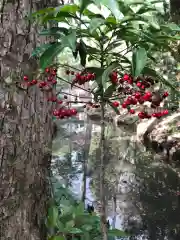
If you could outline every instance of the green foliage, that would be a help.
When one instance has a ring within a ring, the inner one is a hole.
[[[40,46],[41,52],[38,47],[33,53],[33,55],[37,54],[40,58],[40,65],[42,69],[48,66],[65,48],[69,48],[72,52],[75,59],[79,56],[82,67],[86,67],[87,61],[95,60],[102,64],[98,71],[103,67],[104,71],[103,76],[97,75],[96,80],[97,85],[104,90],[99,92],[101,99],[107,88],[109,90],[107,95],[111,97],[110,90],[114,88],[110,85],[107,73],[113,70],[112,64],[116,63],[117,67],[123,72],[130,72],[134,77],[141,75],[146,67],[146,69],[154,64],[155,58],[153,58],[153,53],[158,51],[162,52],[168,50],[170,42],[178,40],[179,27],[173,23],[168,25],[161,25],[148,17],[147,14],[152,12],[157,12],[154,6],[147,1],[139,3],[132,3],[128,4],[124,1],[110,0],[112,1],[102,0],[96,0],[92,1],[82,0],[79,6],[75,4],[67,4],[59,7],[40,10],[32,15],[43,22],[54,21],[61,24],[66,23],[66,27],[53,27],[49,29],[45,29],[40,33],[41,35],[52,36],[59,40],[57,43],[53,43],[46,48]],[[102,14],[89,11],[88,5],[92,3],[109,8],[109,14],[106,18]],[[174,89],[173,85],[164,79],[154,74],[158,81],[162,81],[167,86]],[[91,40],[95,43],[96,47],[92,47],[89,43]],[[133,10],[133,6],[139,6],[137,11]],[[128,54],[132,52],[132,60]],[[75,24],[71,21],[75,21]],[[97,99],[97,91],[96,96]]]
[[[146,48],[139,48],[135,49],[135,50],[133,54],[132,61],[132,73],[134,77],[136,77],[140,75],[146,64],[147,58],[147,53],[145,49]]]
[[[98,216],[94,213],[89,213],[85,210],[84,209],[84,203],[81,203],[81,202],[77,204],[71,205],[68,200],[61,200],[60,205],[60,211],[59,209],[56,205],[52,204],[49,208],[48,213],[46,224],[47,228],[49,229],[48,240],[61,239],[68,239],[66,238],[75,239],[98,239],[101,237],[100,224],[100,217]],[[109,238],[110,237],[126,237],[128,236],[124,232],[117,229],[112,229],[108,231]]]

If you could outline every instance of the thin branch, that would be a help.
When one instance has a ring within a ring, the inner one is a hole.
[[[79,97],[78,96],[73,94],[61,91],[60,91],[55,95],[58,96],[60,94],[64,94],[75,97]],[[92,97],[86,97],[83,96],[79,98],[92,99]]]

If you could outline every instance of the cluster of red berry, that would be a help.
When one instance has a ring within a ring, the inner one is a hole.
[[[113,84],[117,85],[118,95],[123,94],[124,96],[126,98],[122,104],[122,108],[127,109],[131,114],[135,114],[135,109],[132,109],[131,106],[142,105],[146,102],[151,102],[151,108],[156,109],[159,107],[161,102],[168,96],[168,92],[165,92],[162,94],[155,92],[147,91],[147,88],[151,87],[156,82],[150,77],[141,77],[133,78],[130,74],[125,74],[120,77],[117,71],[113,71],[109,76],[110,80]],[[32,86],[38,84],[39,88],[46,90],[51,90],[53,85],[57,83],[56,77],[57,73],[57,68],[45,68],[45,81],[38,81],[34,79],[30,81],[28,77],[24,75],[24,80],[27,84],[27,86]],[[69,117],[77,114],[77,110],[75,109],[66,108],[65,106],[70,105],[66,101],[64,102],[56,97],[51,97],[47,99],[48,102],[52,102],[57,104],[61,104],[61,108],[53,110],[53,115],[59,118]],[[81,85],[86,82],[95,80],[95,74],[88,72],[77,72],[66,70],[66,74],[69,75],[74,76],[72,82]],[[139,118],[141,119],[154,117],[159,118],[163,116],[168,114],[168,110],[158,111],[150,113],[144,110],[140,112],[137,109]],[[98,108],[100,105],[97,103],[88,103],[87,106],[94,108]],[[115,101],[111,104],[117,109],[120,105],[120,101]],[[64,99],[67,99],[67,96],[64,96]],[[126,95],[130,95],[127,98]]]
[[[87,73],[82,72],[74,73],[74,71],[71,71],[67,70],[66,73],[67,75],[71,75],[69,74],[73,75],[75,74],[75,78],[73,79],[73,83],[76,84],[76,83],[80,85],[82,85],[89,81],[91,81],[95,80],[95,74],[93,73],[85,72]]]
[[[151,102],[151,108],[158,108],[163,100],[165,98],[169,95],[168,92],[164,92],[161,96],[159,92],[154,92],[146,91],[147,88],[151,87],[155,83],[153,79],[149,77],[141,78],[143,77],[138,77],[134,79],[133,78],[132,76],[128,74],[124,74],[122,78],[119,79],[118,76],[117,72],[114,72],[109,75],[110,79],[113,84],[120,84],[120,87],[118,88],[118,92],[122,92],[120,93],[126,95],[130,95],[122,104],[122,108],[127,108],[131,114],[135,114],[135,110],[131,109],[131,105],[135,105],[139,104],[141,105],[145,103],[146,102]],[[168,110],[164,110],[160,112],[154,112],[150,114],[144,111],[138,113],[139,118],[141,118],[141,119],[154,117],[159,118],[163,116],[168,114]],[[115,101],[111,104],[115,107],[119,107],[119,105],[120,105],[118,101]],[[136,90],[138,86],[139,90]]]
[[[77,114],[77,110],[75,109],[69,109],[61,108],[59,109],[55,109],[53,112],[53,116],[57,117],[58,118],[62,119],[66,117],[76,116],[75,115]]]
[[[35,79],[31,80],[27,77],[29,76],[24,76],[23,78],[26,83],[26,84],[28,87],[38,84],[38,87],[42,89],[43,88],[45,90],[50,90],[52,89],[52,85],[56,85],[57,83],[56,77],[57,71],[57,69],[55,68],[46,68],[45,71],[45,80],[43,81],[38,81]]]
[[[23,78],[25,82],[28,87],[38,84],[38,87],[44,90],[52,90],[52,86],[57,84],[56,76],[57,74],[57,69],[55,68],[46,68],[44,74],[44,81],[38,81],[34,79],[32,80],[29,79],[28,76],[24,76]],[[63,100],[59,99],[55,96],[50,96],[52,97],[48,97],[47,100],[49,102],[55,103],[56,104],[56,108],[57,109],[53,110],[53,116],[62,119],[66,117],[69,117],[74,116],[77,114],[77,110],[68,108],[67,107],[69,104],[69,102],[65,101],[63,103]],[[63,99],[67,99],[68,98],[65,94]],[[59,109],[58,106],[60,103],[61,107]],[[71,74],[74,74],[72,71]]]

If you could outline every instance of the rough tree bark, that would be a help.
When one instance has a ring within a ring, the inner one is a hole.
[[[37,64],[35,60],[29,60],[29,56],[32,50],[43,40],[38,37],[37,30],[37,26],[24,18],[26,16],[33,11],[46,7],[53,2],[56,4],[56,0],[46,1],[48,0],[1,0],[0,3],[0,240],[46,240],[46,232],[44,227],[44,223],[46,212],[46,206],[48,198],[48,186],[47,182],[48,172],[51,156],[52,130],[52,119],[49,113],[50,107],[48,109],[46,101],[44,101],[45,93],[41,92],[36,86],[27,91],[18,88],[15,82],[20,81],[24,74],[30,74],[37,69]]]

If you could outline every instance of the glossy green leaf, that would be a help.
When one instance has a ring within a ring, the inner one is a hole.
[[[118,229],[110,229],[112,230],[108,230],[108,234],[109,236],[118,237],[127,237],[128,236],[125,232]]]
[[[94,1],[88,0],[80,0],[80,13],[84,13],[83,12],[88,6],[89,5]]]
[[[115,90],[116,90],[116,86],[111,84],[110,85],[105,91],[104,94],[105,99],[106,98],[110,98]]]
[[[51,8],[47,8],[41,9],[37,11],[32,13],[32,16],[43,15],[43,14],[52,13],[53,12],[55,8],[49,7]]]
[[[56,56],[60,53],[61,53],[64,48],[64,46],[63,46],[59,43],[53,43],[55,44],[51,44],[51,45],[40,57],[40,65],[41,69],[44,69],[51,64],[52,64],[53,61]]]
[[[35,48],[32,53],[31,56],[31,57],[35,56],[39,56],[44,52],[50,47],[53,45],[49,43],[47,44],[43,44],[40,46]]]
[[[110,64],[105,70],[102,75],[102,84],[105,91],[107,87],[106,88],[107,85],[107,81],[109,80],[109,76],[111,72],[112,74],[112,71],[116,69],[119,65],[119,63],[118,62],[114,62]]]
[[[72,29],[70,34],[65,36],[61,38],[61,42],[64,47],[69,47],[74,53],[76,50],[76,30]]]
[[[82,66],[85,67],[86,63],[87,54],[87,50],[86,45],[82,39],[81,38],[79,45],[79,51],[80,61]]]
[[[134,77],[136,77],[140,75],[146,64],[147,60],[147,53],[145,49],[143,48],[137,48],[139,49],[135,49],[134,53],[133,51],[132,62],[132,72]]]
[[[98,3],[103,5],[107,7],[112,13],[116,18],[116,19],[120,19],[121,15],[121,13],[119,9],[118,1],[116,0],[95,0],[93,1],[97,4]]]
[[[47,218],[48,222],[48,226],[52,227],[56,227],[57,225],[58,218],[59,214],[58,210],[56,206],[51,206],[48,210],[48,216]]]
[[[89,29],[90,33],[92,33],[98,28],[102,25],[104,24],[105,20],[102,18],[93,18],[90,23]]]
[[[75,4],[66,4],[64,5],[63,5],[56,7],[54,11],[54,15],[57,16],[61,14],[61,13],[74,14],[78,11],[79,11],[79,6]]]

